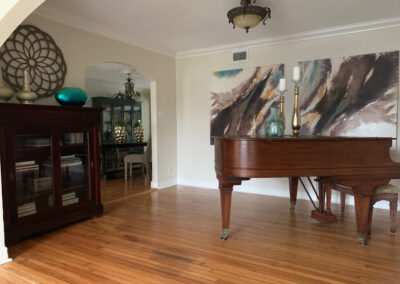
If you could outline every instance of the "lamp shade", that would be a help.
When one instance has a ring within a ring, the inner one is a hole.
[[[229,20],[229,23],[232,23],[234,28],[237,27],[244,29],[248,32],[252,28],[258,25],[262,20],[264,25],[266,20],[271,18],[271,9],[267,7],[263,7],[252,5],[251,0],[241,0],[241,6],[232,9],[228,11],[227,16]]]
[[[240,28],[247,29],[252,28],[256,26],[260,23],[262,19],[261,16],[254,14],[246,14],[242,15],[239,15],[233,18],[233,22],[235,25],[236,26]]]

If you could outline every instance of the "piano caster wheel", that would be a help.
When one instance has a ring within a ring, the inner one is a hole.
[[[361,247],[362,246],[366,246],[367,244],[367,234],[361,233],[358,234],[358,235]]]
[[[295,201],[291,201],[290,204],[290,210],[292,211],[296,210],[295,209],[296,202]]]
[[[222,231],[221,240],[227,240],[228,239],[229,229],[223,229]]]

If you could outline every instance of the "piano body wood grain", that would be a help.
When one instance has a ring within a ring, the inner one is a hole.
[[[387,184],[391,179],[400,178],[400,165],[391,160],[389,152],[392,142],[392,138],[328,137],[294,137],[272,138],[237,137],[214,137],[215,145],[215,168],[219,182],[219,187],[221,194],[221,203],[223,226],[223,232],[222,239],[228,239],[231,205],[231,197],[233,186],[241,184],[241,180],[247,180],[251,178],[266,178],[289,177],[291,207],[295,206],[298,184],[298,177],[305,176],[315,176],[324,178],[331,183],[338,183],[351,187],[354,192],[357,230],[361,245],[365,245],[367,240],[369,207],[372,193],[376,186]],[[330,208],[320,208],[321,212],[330,212]]]

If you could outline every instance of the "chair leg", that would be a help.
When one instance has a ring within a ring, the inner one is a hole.
[[[132,171],[133,165],[134,164],[130,163],[130,177],[132,177]]]
[[[395,233],[396,231],[397,208],[398,204],[397,200],[391,200],[390,203],[390,227],[391,233]]]
[[[125,180],[127,180],[127,167],[128,165],[127,164],[129,163],[125,162],[124,163],[124,170]]]
[[[345,205],[346,197],[346,193],[342,192],[340,192],[340,198],[341,214],[343,215],[345,211]]]

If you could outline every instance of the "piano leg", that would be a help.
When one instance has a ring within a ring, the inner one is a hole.
[[[229,234],[230,220],[231,203],[231,199],[233,188],[233,186],[228,187],[220,188],[221,205],[222,217],[222,232],[221,239],[223,240],[227,240]]]
[[[367,243],[368,232],[370,231],[370,219],[371,201],[371,197],[374,189],[378,186],[387,184],[390,180],[367,180],[365,181],[355,181],[346,183],[352,188],[354,194],[356,221],[358,236],[361,245],[365,246]]]
[[[221,240],[227,240],[229,233],[230,222],[231,200],[233,188],[234,185],[240,185],[243,180],[248,180],[251,178],[245,178],[229,177],[217,175],[219,182],[220,195],[221,201],[222,223],[222,233]]]
[[[289,177],[290,196],[290,210],[294,211],[297,199],[298,183],[299,177]]]
[[[367,244],[367,239],[369,228],[369,215],[371,199],[371,196],[364,196],[360,194],[356,193],[354,195],[355,204],[356,216],[356,220],[358,236],[361,245],[364,246]]]

